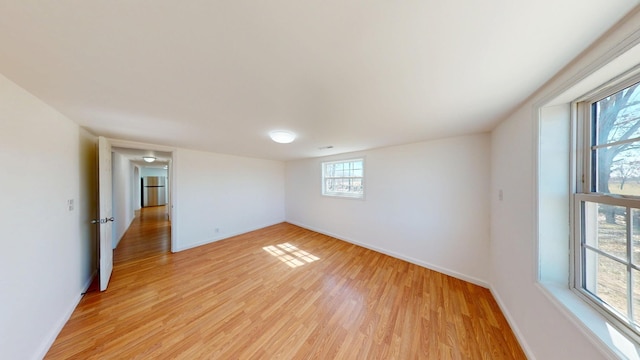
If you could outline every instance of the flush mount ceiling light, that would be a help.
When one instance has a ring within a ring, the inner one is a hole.
[[[146,157],[143,157],[143,160],[148,163],[151,163],[155,161],[157,159],[154,157],[148,156],[144,156]]]
[[[271,131],[269,134],[272,140],[278,143],[290,143],[295,139],[296,135],[294,133],[287,131],[280,130],[276,131]]]

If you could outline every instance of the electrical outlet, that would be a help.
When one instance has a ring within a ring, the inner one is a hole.
[[[73,211],[74,209],[74,199],[70,199],[67,201],[67,205],[68,211]]]
[[[217,235],[220,231],[220,229],[219,228],[215,228],[214,231]]]

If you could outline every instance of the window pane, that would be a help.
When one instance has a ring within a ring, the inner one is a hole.
[[[363,198],[364,192],[363,182],[364,164],[364,160],[347,161],[324,163],[323,180],[324,185],[323,190],[323,195],[336,196],[342,196],[354,198]]]
[[[325,176],[329,177],[333,177],[335,172],[334,168],[334,164],[326,164],[325,171]]]
[[[362,169],[362,163],[361,161],[357,161],[352,163],[353,164],[353,168],[354,174],[357,171],[361,171]]]
[[[337,182],[337,186],[336,190],[340,192],[345,192],[348,188],[348,182],[345,181],[345,179],[338,179]]]
[[[585,249],[585,289],[618,311],[624,316],[628,315],[627,306],[627,275],[626,266],[618,262],[587,249]]]
[[[600,148],[596,150],[597,164],[597,175],[596,183],[598,192],[626,195],[640,196],[640,142],[634,142],[621,145]]]
[[[593,106],[595,122],[597,125],[597,144],[601,145],[618,141],[622,141],[640,136],[639,126],[640,116],[640,91],[637,83],[597,102]]]
[[[351,191],[357,193],[361,193],[362,191],[362,180],[360,179],[353,179],[352,182]]]
[[[632,262],[637,265],[640,265],[640,209],[631,209],[632,221]],[[640,309],[637,310],[640,311]]]
[[[586,244],[602,251],[623,259],[627,258],[627,240],[626,208],[624,207],[588,202],[585,202],[584,217],[584,239]]]
[[[326,179],[325,182],[325,190],[328,191],[335,191],[335,187],[334,180],[332,179]]]
[[[622,90],[579,105],[580,112],[588,116],[578,120],[580,143],[589,144],[590,148],[584,152],[577,152],[576,156],[583,157],[577,161],[576,184],[584,183],[584,193],[596,192],[606,195],[601,197],[588,195],[584,198],[601,199],[605,202],[625,204],[621,206],[584,202],[579,209],[583,213],[575,219],[581,221],[578,242],[579,251],[574,256],[580,267],[576,276],[581,280],[579,286],[604,303],[602,309],[616,314],[639,326],[633,330],[640,334],[640,271],[635,270],[629,262],[635,267],[640,267],[640,204],[640,171],[640,82]],[[581,174],[581,170],[589,171]]]
[[[632,270],[633,274],[633,310],[634,312],[633,317],[633,321],[636,325],[640,325],[640,271]]]
[[[336,190],[340,192],[344,192],[348,191],[348,179],[337,179],[336,182],[337,182],[337,186]]]

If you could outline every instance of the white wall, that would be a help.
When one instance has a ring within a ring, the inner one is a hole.
[[[532,104],[528,103],[493,131],[492,140],[492,156],[491,267],[491,285],[493,292],[530,356],[539,359],[602,359],[603,355],[560,310],[547,298],[536,284],[537,275],[535,225],[534,160],[533,132],[535,127],[532,121]],[[498,193],[501,188],[503,192],[503,201],[498,200]],[[565,248],[569,246],[565,237]],[[568,220],[568,213],[562,217]]]
[[[168,175],[168,171],[167,169],[151,167],[141,167],[140,175],[141,177],[150,176],[162,176],[167,177]]]
[[[217,154],[184,149],[179,149],[174,152],[174,190],[174,223],[176,236],[172,243],[172,251],[179,251],[274,224],[284,221],[284,162],[264,160]]]
[[[134,166],[128,158],[121,154],[114,152],[112,154],[112,179],[113,217],[115,218],[112,235],[112,244],[114,249],[116,248],[128,228],[135,217],[133,195],[134,197],[133,180]]]
[[[536,173],[536,142],[538,138],[538,105],[555,97],[596,69],[606,57],[610,57],[619,52],[616,46],[624,46],[631,39],[630,35],[639,30],[640,16],[636,13],[616,28],[575,61],[521,106],[492,132],[491,229],[491,283],[493,292],[526,349],[530,357],[540,359],[600,359],[611,356],[568,312],[554,302],[537,282],[538,274],[537,242]],[[558,208],[566,208],[566,200],[557,199],[554,194],[566,193],[568,186],[564,190],[554,185],[557,181],[543,181],[540,185],[547,189],[542,195],[541,206],[548,207],[556,202]],[[567,228],[568,214],[564,214],[564,223],[541,218],[549,226],[558,226],[560,246],[568,249]],[[540,169],[541,176],[552,176],[552,163],[548,163]],[[552,117],[554,112],[562,114],[562,106],[545,110]],[[567,156],[567,148],[559,149],[557,156]],[[542,156],[551,157],[543,143]],[[541,260],[543,264],[554,260],[545,255]],[[542,272],[545,277],[556,278],[557,274]],[[498,193],[503,189],[503,201],[498,200]],[[548,140],[547,128],[542,127],[543,135]],[[549,234],[549,229],[540,229],[541,235]],[[559,177],[566,180],[566,172],[560,172]],[[566,266],[568,260],[562,259],[562,263]],[[564,160],[557,163],[568,163]],[[566,133],[566,125],[562,131]]]
[[[379,149],[318,159],[311,159],[288,162],[286,168],[286,221],[311,229],[437,270],[488,287],[489,196],[488,198],[490,166],[489,160],[490,146],[488,133]],[[346,159],[365,156],[365,200],[344,199],[321,196],[321,161]]]
[[[95,159],[89,155],[95,145],[95,138],[79,129],[77,125],[4,77],[0,74],[0,162],[2,166],[0,173],[0,187],[2,202],[0,209],[0,240],[2,247],[0,254],[0,359],[37,359],[43,356],[79,300],[91,277],[94,246],[93,227],[86,221],[94,215],[87,210],[95,205],[95,200],[90,193],[93,188],[85,179],[95,179],[95,175],[90,174],[95,167]],[[67,201],[74,200],[74,209],[69,211]]]

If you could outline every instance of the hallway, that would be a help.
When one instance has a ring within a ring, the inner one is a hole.
[[[130,262],[134,262],[152,257],[165,255],[170,252],[170,222],[167,215],[167,205],[142,208],[136,212],[136,216],[114,252],[114,271],[120,266]]]

